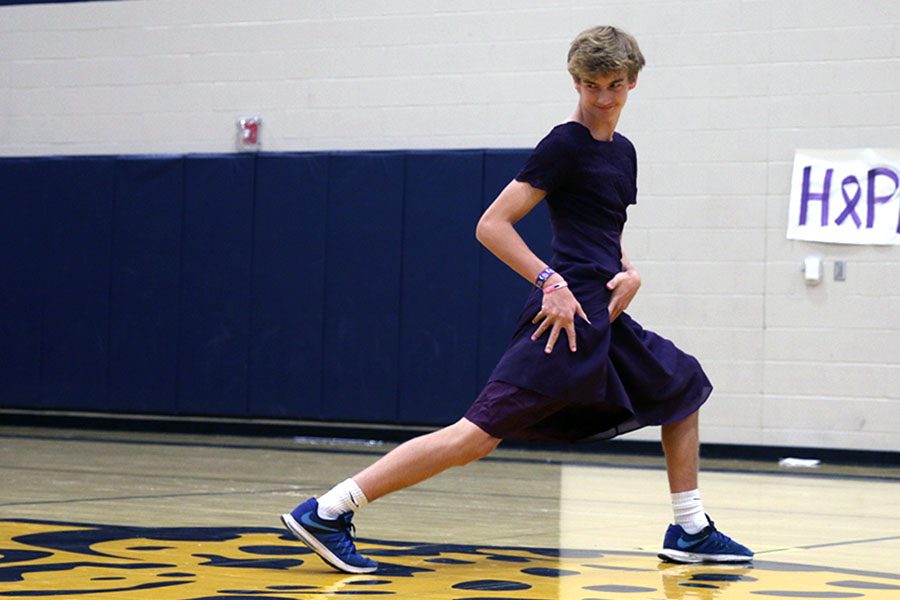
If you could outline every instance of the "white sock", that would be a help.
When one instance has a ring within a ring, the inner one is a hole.
[[[709,522],[705,514],[700,495],[699,490],[695,489],[690,491],[675,493],[671,494],[673,511],[676,524],[681,526],[688,534],[693,534],[697,533],[707,526]]]
[[[320,518],[332,520],[348,512],[353,512],[367,505],[369,501],[354,480],[350,478],[338,484],[318,499],[318,508],[317,513]]]

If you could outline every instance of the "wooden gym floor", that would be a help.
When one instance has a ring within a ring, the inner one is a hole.
[[[773,463],[705,460],[700,482],[705,505],[722,530],[758,552],[752,566],[668,565],[655,557],[671,512],[660,458],[501,448],[489,458],[373,503],[356,517],[360,549],[380,562],[382,568],[372,575],[347,576],[331,570],[281,530],[278,515],[360,469],[393,446],[374,442],[179,435],[0,426],[0,598],[109,599],[310,599],[378,596],[415,599],[583,599],[900,598],[900,469],[831,467],[789,472]]]

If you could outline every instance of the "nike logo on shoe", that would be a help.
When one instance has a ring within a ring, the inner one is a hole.
[[[679,549],[684,550],[693,546],[707,538],[703,538],[698,540],[689,540],[683,537],[678,537],[676,541],[676,545]]]
[[[342,529],[329,526],[323,523],[316,522],[311,519],[311,512],[301,514],[299,521],[304,526],[311,529],[331,533],[339,533]]]

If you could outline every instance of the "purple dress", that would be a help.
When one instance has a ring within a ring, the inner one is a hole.
[[[648,425],[659,425],[679,420],[699,409],[713,389],[697,360],[657,334],[647,331],[624,312],[611,324],[607,308],[611,293],[605,285],[622,268],[620,240],[628,206],[636,202],[636,153],[629,139],[616,133],[610,142],[596,141],[585,126],[572,121],[554,127],[535,149],[516,179],[546,191],[553,233],[551,266],[564,277],[592,323],[575,316],[578,351],[570,352],[563,332],[550,355],[544,353],[547,334],[535,342],[529,338],[537,326],[530,322],[541,307],[542,292],[536,288],[528,296],[511,341],[478,399],[465,416],[490,434],[500,438],[563,441],[606,439]]]

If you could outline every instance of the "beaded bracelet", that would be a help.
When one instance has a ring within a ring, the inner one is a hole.
[[[568,283],[564,281],[558,283],[547,286],[543,288],[543,292],[545,295],[566,287],[568,287]]]
[[[535,280],[535,286],[542,289],[544,285],[549,277],[556,273],[552,268],[546,267],[539,273]]]

